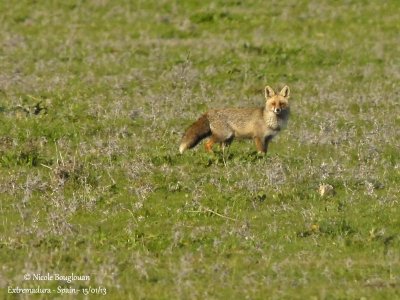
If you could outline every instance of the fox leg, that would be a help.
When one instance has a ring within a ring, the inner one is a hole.
[[[273,137],[274,136],[268,136],[264,138],[264,142],[265,154],[268,150],[268,146]]]
[[[220,143],[222,149],[228,148],[231,144],[234,138],[233,134],[232,136],[230,136],[226,139],[221,142]]]
[[[208,152],[212,152],[212,148],[215,143],[217,140],[215,136],[213,134],[205,144],[205,150]]]
[[[268,149],[269,142],[272,140],[273,136],[267,136],[263,138],[257,137],[255,137],[255,139],[256,147],[259,153],[267,153]]]
[[[212,148],[215,143],[220,143],[221,147],[223,148],[230,145],[233,140],[234,136],[230,133],[226,133],[226,134],[222,136],[220,135],[212,134],[208,141],[205,144],[205,148],[207,152],[212,152]]]
[[[257,150],[260,153],[266,153],[267,151],[267,143],[265,143],[265,139],[262,139],[258,137],[255,137],[255,142]]]

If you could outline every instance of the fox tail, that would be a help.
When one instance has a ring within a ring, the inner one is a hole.
[[[179,151],[181,154],[187,149],[193,148],[194,147],[203,139],[211,135],[210,123],[207,114],[204,114],[186,130],[185,134],[183,135],[179,149]]]

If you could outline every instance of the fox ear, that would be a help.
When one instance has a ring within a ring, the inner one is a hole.
[[[288,86],[284,86],[282,90],[280,91],[280,95],[286,98],[288,98],[290,93],[290,90]]]
[[[274,91],[270,86],[266,86],[265,89],[265,98],[267,98],[267,99],[272,97],[275,96],[275,92]]]

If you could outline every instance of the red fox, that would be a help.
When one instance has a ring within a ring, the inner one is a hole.
[[[265,92],[266,103],[264,107],[254,108],[231,108],[210,110],[204,114],[186,130],[182,138],[179,150],[181,154],[187,149],[194,148],[203,138],[210,137],[205,144],[206,151],[211,152],[214,143],[221,143],[222,146],[228,145],[232,142],[234,138],[254,139],[258,153],[266,153],[268,148],[268,144],[277,133],[286,126],[289,116],[290,109],[288,100],[290,91],[287,85],[277,95],[271,87],[265,86]]]

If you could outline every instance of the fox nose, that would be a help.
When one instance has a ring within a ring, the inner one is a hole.
[[[275,108],[275,113],[279,114],[281,112],[281,108]]]

